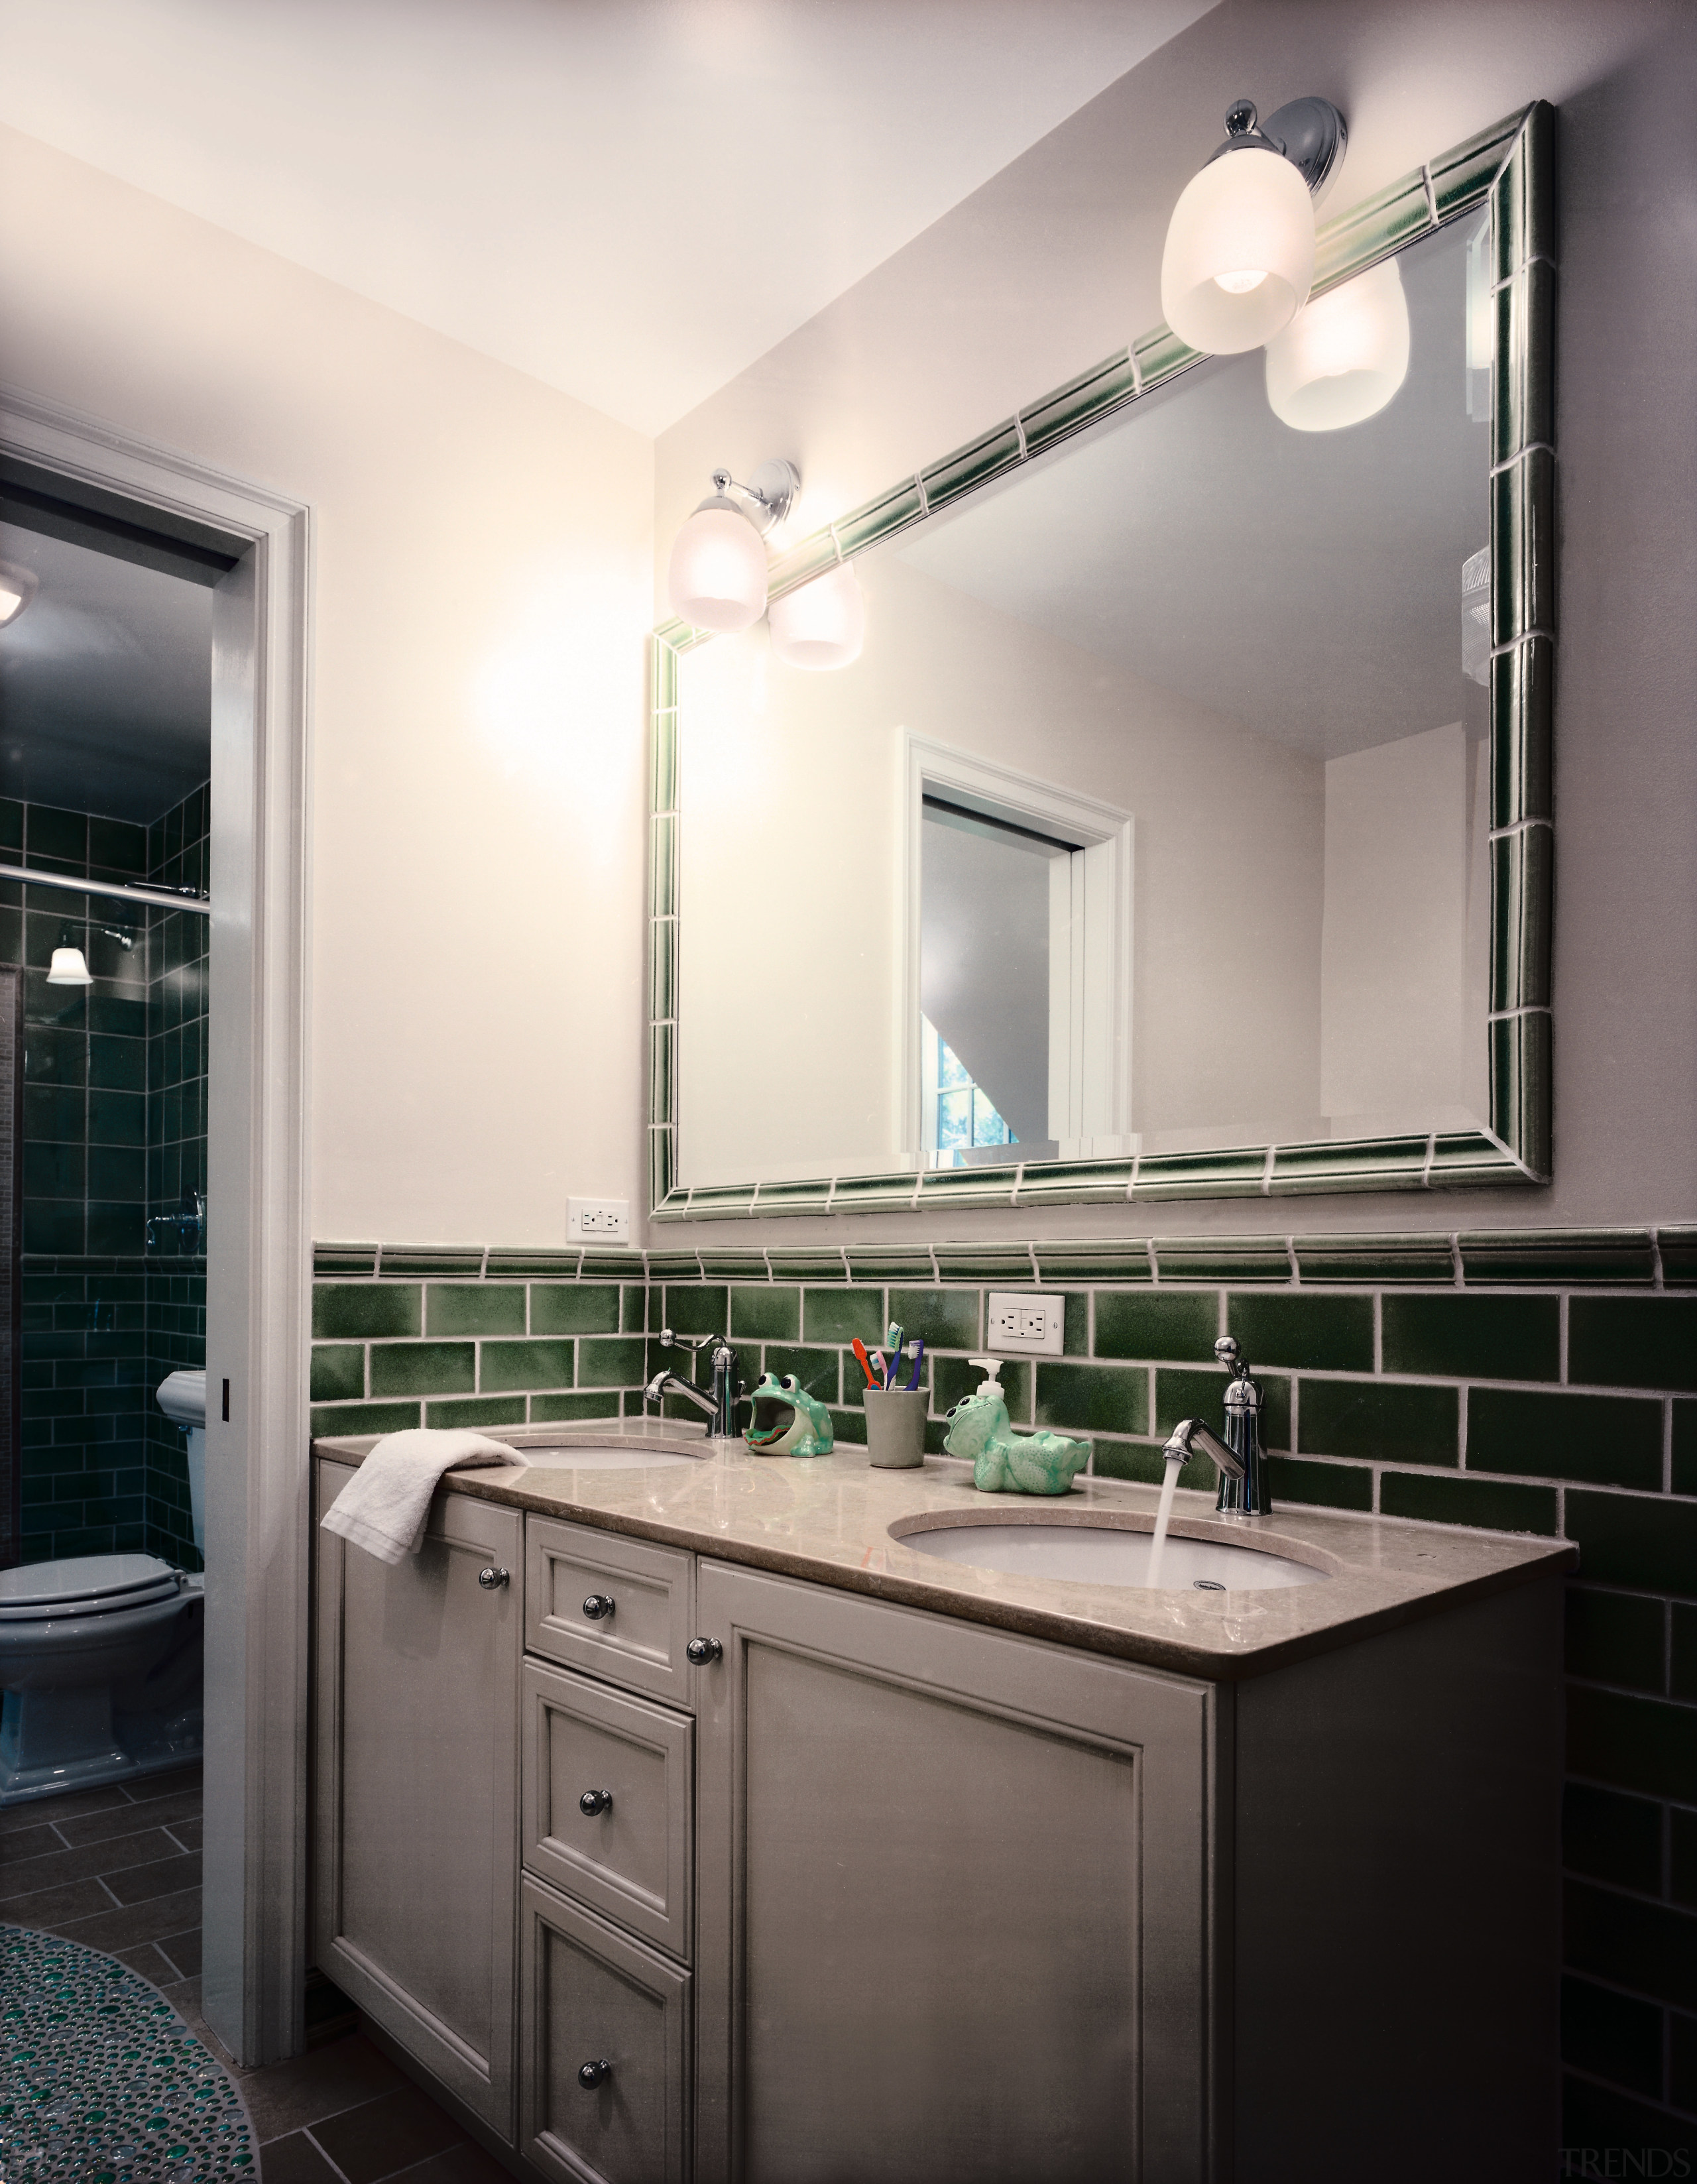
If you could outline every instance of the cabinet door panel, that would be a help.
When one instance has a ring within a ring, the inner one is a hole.
[[[689,1706],[693,1674],[684,1651],[693,1632],[694,1558],[689,1555],[573,1524],[533,1516],[528,1524],[525,1597],[527,1650],[682,1707]],[[593,1618],[584,1615],[583,1602],[592,1594],[613,1602],[611,1612]]]
[[[524,1862],[543,1878],[686,1961],[690,1955],[694,1782],[692,1720],[566,1671],[528,1661],[525,1664],[522,1814]],[[579,1802],[586,1791],[611,1796],[610,1806],[586,1815]]]
[[[527,1878],[522,1886],[523,2053],[521,2149],[546,2176],[592,2184],[680,2184],[688,2174],[689,1975],[566,1899]],[[585,2088],[578,2074],[585,2064],[610,2065],[603,2083]]]
[[[522,1621],[514,1587],[483,1590],[477,1573],[492,1562],[518,1571],[522,1539],[517,1513],[445,1494],[438,1497],[421,1553],[391,1568],[320,1529],[317,1692],[318,1818],[314,1897],[317,1961],[330,1975],[510,2143],[513,2132],[518,1680]],[[351,1473],[321,1464],[320,1514]]]
[[[702,1564],[698,1618],[725,1658],[701,1678],[699,1934],[701,2174],[752,2184],[1029,2184],[1187,2183],[1215,2164],[1207,2003],[1210,1972],[1210,1699],[1205,1687],[726,1566]]]

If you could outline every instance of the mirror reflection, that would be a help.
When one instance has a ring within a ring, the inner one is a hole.
[[[1434,234],[1333,296],[1332,324],[1303,329],[1303,351],[1219,358],[862,558],[865,644],[851,666],[812,674],[773,657],[764,627],[697,647],[679,661],[679,1178],[689,1184],[1471,1128],[1486,1112],[1488,974],[1488,316],[1483,232],[1477,219]]]

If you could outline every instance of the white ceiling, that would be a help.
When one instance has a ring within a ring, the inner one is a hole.
[[[154,820],[209,777],[212,593],[204,586],[31,531],[0,523],[0,559],[33,570],[41,588],[28,607],[0,632],[0,794],[140,822]]]
[[[0,120],[530,374],[651,435],[689,410],[1209,8],[1214,0],[0,0]]]

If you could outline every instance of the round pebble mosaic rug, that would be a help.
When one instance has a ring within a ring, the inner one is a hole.
[[[214,2184],[214,2180],[256,2180],[258,2172],[250,2126],[233,2080],[152,1985],[109,1957],[79,1944],[5,1925],[0,1931],[0,2179],[6,2184]]]

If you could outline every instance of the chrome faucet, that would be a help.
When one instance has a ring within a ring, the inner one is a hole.
[[[1214,1343],[1215,1357],[1235,1369],[1225,1393],[1225,1438],[1223,1441],[1198,1419],[1185,1419],[1178,1424],[1162,1452],[1169,1461],[1181,1461],[1197,1452],[1206,1456],[1215,1464],[1220,1476],[1215,1513],[1236,1515],[1270,1514],[1272,1507],[1259,1424],[1262,1390],[1250,1374],[1235,1340],[1226,1335]]]
[[[656,1374],[645,1390],[645,1406],[658,1403],[667,1394],[678,1395],[690,1401],[711,1418],[710,1433],[713,1438],[735,1438],[735,1406],[743,1389],[736,1371],[737,1354],[725,1338],[715,1334],[699,1338],[679,1336],[668,1329],[661,1330],[660,1343],[695,1352],[712,1349],[712,1394],[670,1370]]]

